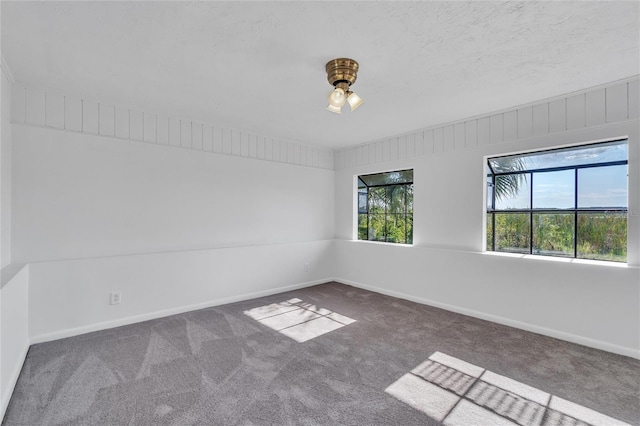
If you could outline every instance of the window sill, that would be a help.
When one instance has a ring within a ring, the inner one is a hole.
[[[639,265],[631,265],[627,263],[584,259],[566,258],[537,255],[501,252],[483,251],[485,252],[448,247],[439,247],[414,244],[408,244],[392,243],[363,240],[352,239],[348,240],[339,240],[350,243],[364,244],[393,247],[408,247],[418,249],[464,253],[472,255],[501,257],[525,259],[531,261],[566,263],[582,265],[591,265],[599,267],[604,267],[628,269],[640,269]]]
[[[608,261],[595,260],[571,258],[558,257],[538,255],[528,254],[523,254],[502,252],[486,251],[482,254],[493,256],[516,258],[537,260],[541,261],[565,263],[572,263],[586,265],[593,265],[609,267],[624,268],[635,267],[629,265],[627,263]]]
[[[412,247],[415,245],[411,244],[399,243],[395,243],[379,241],[374,241],[366,240],[354,239],[353,242],[368,244],[383,245],[387,246],[400,247]]]

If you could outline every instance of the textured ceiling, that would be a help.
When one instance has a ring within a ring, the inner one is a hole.
[[[2,52],[18,82],[96,100],[183,116],[267,135],[312,144],[337,147],[361,143],[578,90],[639,74],[639,2],[626,2],[146,2],[1,2]],[[333,114],[325,110],[329,87],[324,69],[326,61],[343,55],[360,61],[360,72],[354,89],[366,102],[354,113]]]

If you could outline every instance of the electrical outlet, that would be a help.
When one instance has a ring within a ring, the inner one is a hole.
[[[304,271],[307,272],[309,271],[310,267],[309,263],[305,263],[303,267]]]
[[[117,305],[121,303],[121,293],[120,291],[110,292],[110,304],[113,305]]]

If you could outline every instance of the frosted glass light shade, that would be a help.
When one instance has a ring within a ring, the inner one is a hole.
[[[364,101],[354,92],[351,92],[347,99],[348,102],[352,112],[356,109],[360,106],[361,106]]]
[[[345,91],[341,88],[337,88],[331,92],[328,98],[329,102],[329,104],[335,107],[339,108],[343,106],[347,100]]]
[[[327,110],[328,110],[334,113],[341,114],[341,107],[337,107],[330,104],[329,106],[328,104]]]

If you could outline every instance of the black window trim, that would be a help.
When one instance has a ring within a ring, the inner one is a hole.
[[[386,174],[411,171],[413,176],[414,169],[410,168],[411,169],[391,170],[385,172],[369,173],[360,175],[356,175],[357,181],[361,182],[367,190],[366,217],[367,215],[367,239],[361,239],[358,232],[356,232],[356,239],[359,241],[363,241],[392,244],[411,245],[413,243],[406,242],[408,239],[406,224],[405,227],[405,242],[401,243],[389,241],[369,240],[368,235],[370,215],[369,210],[369,188],[375,188],[395,186],[402,186],[406,187],[414,184],[413,178],[409,181],[405,181],[396,183],[380,184],[375,184],[369,185],[360,177],[373,175]],[[403,214],[405,217],[405,221],[408,214],[407,207],[407,203],[405,198],[404,209],[404,213],[385,213],[385,230],[386,228],[386,216],[390,214],[394,215]],[[358,198],[357,217],[357,222],[360,214],[365,214],[360,212],[359,204],[359,200]],[[359,197],[359,191],[363,188],[358,185],[356,189]],[[405,190],[405,196],[406,198],[406,189]]]
[[[626,141],[628,145],[628,138],[617,138],[612,140],[582,144],[566,147],[530,151],[519,154],[513,154],[498,156],[486,156],[486,161],[491,177],[491,187],[495,189],[496,177],[501,176],[522,174],[531,176],[529,199],[530,209],[495,209],[495,190],[491,191],[491,208],[485,205],[486,214],[491,214],[492,226],[491,247],[486,247],[486,251],[499,252],[495,250],[495,213],[506,214],[529,214],[529,254],[552,257],[582,259],[578,257],[578,241],[577,234],[579,213],[621,213],[628,214],[628,208],[578,208],[578,170],[583,169],[623,165],[628,165],[628,159],[624,160],[556,167],[532,169],[527,169],[522,171],[494,172],[490,159],[503,158],[521,155],[535,154],[577,148],[594,147],[601,144]],[[574,220],[573,257],[547,255],[533,253],[533,215],[541,213],[573,214]],[[533,179],[534,173],[556,172],[574,169],[574,207],[565,209],[533,208]]]

